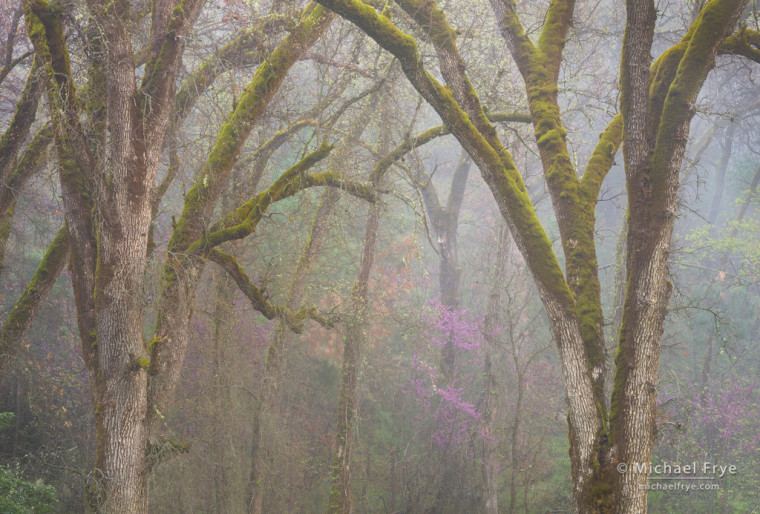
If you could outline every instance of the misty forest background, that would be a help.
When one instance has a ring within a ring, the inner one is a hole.
[[[398,156],[380,183],[375,204],[336,188],[311,187],[271,205],[251,237],[229,243],[243,269],[272,305],[317,308],[308,319],[266,319],[220,266],[209,264],[201,274],[184,365],[171,409],[161,413],[175,455],[153,469],[150,481],[150,512],[247,512],[251,485],[252,443],[256,437],[264,468],[258,477],[265,512],[323,512],[329,502],[346,331],[358,326],[366,336],[358,349],[358,373],[349,485],[355,512],[480,512],[485,466],[495,467],[500,512],[569,510],[571,485],[565,395],[553,335],[534,284],[482,177],[452,136],[443,135]],[[656,444],[652,462],[712,462],[737,465],[738,474],[721,479],[719,491],[649,493],[651,512],[752,512],[760,508],[760,243],[757,66],[734,56],[720,56],[699,97],[683,167],[670,269],[673,288],[661,345]],[[365,184],[379,161],[409,138],[442,122],[409,84],[392,58],[350,23],[338,19],[290,71],[247,142],[216,210],[223,214],[269,184],[325,141],[336,147],[315,166]],[[0,377],[0,492],[0,512],[82,512],[94,471],[95,430],[69,272],[65,268],[24,338]],[[266,1],[217,0],[206,4],[187,40],[178,86],[202,64],[218,59],[218,73],[195,102],[179,132],[175,149],[162,158],[159,180],[174,172],[157,211],[142,298],[146,338],[152,331],[161,270],[184,196],[197,178],[219,130],[242,95],[260,60],[242,57],[244,52],[268,54],[288,32],[302,5],[284,2],[276,9]],[[618,107],[618,72],[626,10],[619,0],[579,1],[560,73],[560,102],[572,157],[581,169]],[[1,220],[0,309],[5,320],[63,223],[63,208],[53,147],[47,144],[33,176],[11,188],[15,203]],[[471,78],[490,113],[527,113],[524,88],[486,2],[443,2]],[[596,238],[609,360],[613,359],[624,294],[626,197],[622,158],[619,153],[596,202]],[[8,129],[34,58],[18,2],[2,0],[0,11],[1,46],[0,129]],[[513,154],[548,235],[559,249],[559,235],[529,118],[514,116],[498,124],[499,135]],[[653,55],[678,41],[700,7],[692,1],[660,2]],[[379,206],[377,236],[364,310],[357,289],[371,205]],[[67,44],[84,54],[85,11],[75,2],[68,6]],[[528,30],[540,29],[543,1],[520,2]],[[224,55],[223,46],[253,26],[256,42]],[[27,141],[45,126],[49,110],[44,94]],[[76,78],[87,81],[82,59],[74,54],[71,65]],[[276,371],[262,384],[268,359],[278,361]],[[758,20],[753,10],[743,22],[756,31]],[[415,33],[400,12],[393,21]],[[262,386],[273,392],[261,406]],[[433,50],[422,44],[423,59]]]

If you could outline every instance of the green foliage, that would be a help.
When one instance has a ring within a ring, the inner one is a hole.
[[[710,226],[704,226],[694,230],[688,239],[693,243],[693,247],[707,250],[714,254],[721,255],[730,255],[737,261],[738,267],[736,274],[739,278],[746,280],[756,280],[760,275],[760,247],[757,243],[756,235],[760,232],[760,220],[751,218],[744,218],[743,220],[730,222],[726,230],[721,231],[720,235],[716,236],[710,233]],[[718,270],[720,280],[725,279],[725,270]]]
[[[2,430],[9,427],[15,418],[15,414],[11,412],[2,412],[0,415],[0,430]]]
[[[56,490],[50,485],[40,485],[22,480],[17,475],[7,468],[0,467],[0,512],[10,514],[21,513],[44,513],[53,512],[58,502],[56,498]],[[0,423],[8,422],[7,414],[11,414],[10,419],[12,419],[12,413],[1,413],[0,418]]]

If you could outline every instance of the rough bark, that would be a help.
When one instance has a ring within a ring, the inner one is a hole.
[[[137,90],[129,29],[129,6],[122,2],[106,6],[93,3],[89,6],[104,46],[108,148],[92,148],[81,121],[82,115],[64,41],[61,8],[43,1],[30,0],[24,3],[28,34],[48,75],[48,89],[64,199],[64,207],[72,251],[72,278],[85,363],[96,397],[96,479],[88,497],[93,508],[103,512],[147,512],[148,450],[145,426],[147,375],[141,361],[146,357],[142,337],[142,310],[140,299],[151,213],[151,202],[161,144],[174,91],[174,81],[186,33],[200,9],[201,1],[187,0],[178,7],[171,2],[153,2],[154,11],[170,12],[171,16],[153,18],[154,52],[149,56],[142,86]],[[105,174],[101,172],[101,156],[108,155]]]
[[[670,244],[676,208],[679,177],[695,100],[708,73],[714,64],[715,56],[724,39],[729,36],[746,2],[727,0],[715,0],[708,2],[680,45],[674,46],[673,58],[678,64],[671,70],[667,69],[668,55],[654,71],[653,86],[649,87],[649,56],[655,19],[654,3],[646,0],[629,0],[627,25],[621,69],[621,108],[624,118],[624,154],[629,205],[627,274],[628,282],[616,362],[616,372],[612,396],[611,429],[617,460],[629,466],[624,473],[613,473],[614,508],[616,512],[646,512],[648,472],[637,473],[636,464],[649,464],[655,438],[656,394],[661,335],[671,287],[667,279]],[[661,88],[668,92],[656,97]]]

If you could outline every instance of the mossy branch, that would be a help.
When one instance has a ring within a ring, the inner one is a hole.
[[[27,77],[26,82],[16,106],[16,110],[7,129],[0,139],[0,183],[7,183],[8,178],[22,144],[28,135],[31,126],[35,119],[39,99],[42,89],[40,76],[40,63],[36,58]]]
[[[28,180],[32,176],[47,162],[46,155],[46,151],[53,139],[52,126],[46,125],[37,132],[27,147],[24,153],[0,192],[0,213],[6,212],[16,200],[20,191]]]
[[[664,195],[666,190],[665,183],[669,175],[672,156],[680,144],[678,137],[679,130],[685,119],[690,119],[696,97],[708,73],[714,64],[714,58],[719,48],[732,30],[742,9],[739,2],[732,0],[713,0],[704,7],[694,25],[694,30],[684,54],[679,64],[675,77],[668,90],[657,130],[657,138],[652,159],[652,189],[655,196]]]
[[[245,183],[248,190],[255,190],[255,186],[259,180],[271,155],[297,131],[309,127],[315,127],[320,124],[317,120],[307,116],[278,131],[268,140],[262,144],[258,148],[235,165],[236,170],[250,166],[251,170]],[[380,79],[369,88],[344,102],[328,119],[323,122],[323,127],[331,127],[349,107],[369,95],[379,90],[384,83],[384,79]],[[307,115],[315,114],[319,109],[311,109]]]
[[[514,0],[491,0],[491,4],[494,11],[499,19],[499,25],[502,35],[505,40],[520,71],[524,76],[527,72],[528,63],[538,54],[538,50],[526,33],[517,13],[516,5]]]
[[[506,150],[502,145],[482,106],[480,99],[466,73],[466,64],[459,53],[456,41],[457,32],[448,22],[443,12],[437,6],[435,0],[399,0],[399,4],[429,35],[438,55],[441,72],[448,88],[450,88],[457,103],[468,117],[474,126],[494,150],[511,161]],[[508,161],[507,166],[512,164]]]
[[[202,228],[207,222],[248,136],[291,67],[328,27],[333,18],[332,14],[314,3],[308,5],[300,22],[258,69],[231,115],[218,134],[217,141],[195,183],[185,196],[185,205],[169,244],[169,251],[182,252],[201,235]]]
[[[53,138],[51,126],[48,125],[39,130],[27,147],[21,159],[0,191],[0,269],[4,261],[6,246],[10,233],[15,212],[15,207],[20,192],[30,178],[37,173],[42,166],[47,162],[47,154],[46,150]]]
[[[177,133],[191,111],[196,101],[213,83],[218,75],[232,68],[259,64],[267,55],[260,35],[278,31],[291,17],[277,14],[273,14],[262,18],[208,58],[186,78],[175,96],[174,106],[164,142],[164,147],[169,148],[170,162],[166,173],[156,189],[153,208],[155,217],[161,200],[174,180],[181,165],[177,147]],[[151,239],[150,249],[155,246]]]
[[[622,139],[623,122],[622,115],[618,113],[599,136],[599,140],[594,150],[581,179],[581,189],[584,196],[589,202],[596,202],[598,197],[601,186],[606,176],[610,169],[614,164],[614,158],[620,146]]]
[[[405,74],[415,88],[436,111],[478,165],[496,200],[502,213],[511,225],[518,246],[524,254],[534,277],[539,281],[544,291],[564,307],[570,307],[575,303],[552,248],[551,242],[540,224],[521,177],[515,166],[511,156],[493,134],[483,134],[474,126],[472,121],[455,100],[450,89],[441,85],[424,67],[420,58],[414,38],[398,29],[388,18],[377,13],[375,9],[357,0],[318,0],[323,4],[358,26],[381,46],[394,55],[399,61]]]
[[[149,442],[146,450],[147,464],[149,470],[150,470],[178,455],[184,453],[189,453],[191,447],[191,443],[186,441],[177,441],[165,438],[161,438],[157,440]]]
[[[760,63],[760,33],[743,27],[738,31],[725,39],[719,49],[717,54],[722,55],[730,54],[735,55],[740,55],[757,63]]]
[[[184,122],[196,101],[214,82],[218,75],[230,69],[237,67],[258,65],[267,57],[268,53],[264,46],[264,35],[273,33],[283,28],[290,17],[278,14],[273,14],[262,18],[236,36],[233,40],[218,49],[214,54],[209,57],[186,78],[175,96],[171,124],[169,133],[175,132],[180,124]]]
[[[413,136],[407,138],[379,161],[375,165],[370,176],[370,182],[374,183],[378,183],[386,171],[395,163],[402,159],[409,152],[432,141],[437,138],[445,136],[451,133],[449,129],[446,125],[435,126]],[[531,119],[529,114],[516,113],[488,113],[488,119],[493,122],[506,123],[510,122],[523,123],[530,123]]]
[[[29,0],[24,2],[24,7],[28,33],[38,57],[47,68],[49,77],[48,86],[48,95],[51,107],[53,125],[58,143],[67,146],[80,168],[91,180],[95,165],[80,123],[80,115],[75,86],[71,70],[69,55],[66,47],[61,19],[62,15],[59,7],[50,5],[44,0]]]
[[[192,272],[202,269],[201,251],[196,255],[187,255],[188,247],[201,240],[206,249],[205,232],[222,191],[251,132],[293,65],[325,32],[334,18],[334,14],[311,2],[303,11],[299,22],[290,33],[258,68],[236,107],[218,134],[215,144],[193,185],[186,195],[183,209],[168,245],[168,258],[163,269],[155,334],[159,337],[169,336],[175,325],[177,312],[190,312],[191,297],[175,297],[182,290],[196,287],[191,282]],[[152,379],[149,385],[149,403],[163,409],[169,400],[177,379],[177,356],[184,354],[185,334],[173,334],[164,342],[153,345],[150,362]],[[157,421],[153,412],[148,411],[149,425]]]
[[[280,200],[274,195],[282,194],[283,190],[296,178],[302,177],[307,171],[329,155],[334,147],[323,143],[317,150],[308,154],[295,164],[283,172],[268,189],[252,196],[247,202],[225,215],[208,229],[208,233],[213,233],[233,227],[242,223],[256,215],[255,211],[259,212],[259,219],[273,201]]]
[[[68,52],[66,48],[59,7],[53,7],[44,0],[28,0],[23,3],[28,34],[36,52],[36,57],[47,70],[47,90],[51,113],[51,119],[58,157],[59,171],[73,232],[87,238],[93,233],[91,216],[93,205],[92,194],[105,189],[96,187],[101,176],[96,174],[96,165],[80,121],[80,112],[76,95],[76,89],[72,75]],[[74,241],[78,252],[89,246],[82,241]],[[100,211],[107,221],[112,214],[107,208]]]
[[[5,79],[16,66],[28,58],[34,55],[35,51],[31,50],[24,53],[18,57],[14,59],[4,67],[0,69],[0,83],[2,83]]]
[[[152,48],[148,55],[148,60],[145,66],[145,73],[138,93],[136,97],[139,111],[145,119],[146,126],[145,131],[147,137],[151,137],[160,125],[161,113],[172,106],[172,100],[175,95],[175,75],[184,46],[185,35],[189,30],[199,13],[204,2],[200,0],[181,0],[172,13],[160,43],[160,48],[156,54]],[[161,28],[152,27],[152,32],[156,30]],[[158,114],[154,119],[153,113]]]
[[[95,174],[96,167],[80,122],[79,109],[61,22],[61,12],[43,0],[29,0],[23,2],[28,35],[36,51],[36,56],[45,66],[48,73],[47,89],[60,176],[70,240],[72,282],[77,312],[77,319],[85,364],[92,373],[97,369],[94,328],[93,278],[97,260],[97,253],[93,215],[95,204],[92,194],[98,194],[95,184],[101,176]],[[112,211],[103,208],[100,212],[106,223],[111,222]]]
[[[251,184],[258,184],[262,174],[271,155],[295,133],[300,130],[309,127],[313,127],[318,124],[316,120],[310,118],[306,118],[291,124],[287,127],[278,131],[269,139],[262,144],[254,151],[239,161],[235,166],[236,170],[242,170],[250,166],[251,170],[246,179],[246,188]],[[255,186],[253,188],[247,191],[255,190]]]
[[[289,197],[306,188],[320,186],[327,186],[339,188],[358,198],[371,202],[376,200],[376,190],[370,185],[348,180],[333,171],[310,174],[304,173],[327,156],[333,147],[324,143],[319,149],[308,155],[281,175],[268,189],[257,194],[244,204],[226,215],[218,222],[211,227],[205,236],[191,244],[187,249],[187,253],[201,252],[205,249],[214,247],[224,242],[243,238],[254,232],[270,205],[285,198]]]
[[[546,14],[545,20],[537,43],[537,47],[543,57],[544,64],[552,74],[555,82],[557,80],[563,52],[568,32],[572,22],[575,0],[552,0]]]
[[[301,333],[304,327],[302,321],[308,318],[313,319],[324,326],[332,327],[334,322],[320,314],[315,307],[306,307],[294,312],[285,306],[272,304],[269,300],[265,290],[259,288],[253,284],[234,256],[213,248],[208,254],[208,259],[217,264],[229,274],[243,294],[249,299],[253,308],[259,312],[268,319],[281,319],[294,333]]]
[[[48,248],[32,278],[11,310],[0,331],[0,369],[9,361],[8,357],[16,354],[22,345],[25,335],[39,308],[48,296],[59,276],[68,258],[69,248],[68,229],[64,226],[58,232]]]

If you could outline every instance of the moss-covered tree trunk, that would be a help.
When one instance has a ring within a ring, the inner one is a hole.
[[[235,424],[235,417],[241,413],[240,404],[235,402],[236,390],[235,384],[239,370],[234,364],[242,352],[246,351],[243,341],[235,333],[235,303],[237,288],[233,279],[223,270],[216,270],[213,276],[214,288],[213,314],[212,371],[212,393],[213,403],[210,416],[213,421],[211,446],[213,454],[210,463],[214,485],[214,507],[217,514],[246,511],[246,486],[245,459],[239,450],[243,444]],[[243,180],[242,184],[231,181],[220,203],[223,211],[227,211],[238,203],[233,190],[238,189],[248,191],[256,189],[260,176],[252,180]],[[239,249],[242,245],[240,240],[229,244],[230,248]]]
[[[465,151],[461,150],[451,178],[446,202],[442,203],[430,175],[421,169],[417,179],[428,220],[428,224],[431,228],[438,258],[439,274],[439,294],[441,303],[446,309],[460,309],[460,283],[461,271],[458,260],[458,223],[472,161]],[[434,477],[433,487],[436,506],[432,506],[434,510],[451,501],[451,495],[454,490],[450,485],[457,483],[463,471],[460,461],[448,459],[442,473]],[[453,336],[449,333],[441,350],[439,370],[441,374],[442,387],[448,387],[456,381],[456,371],[457,349]]]
[[[515,0],[491,0],[500,26],[524,80],[541,159],[557,217],[567,267],[562,272],[513,161],[484,112],[456,46],[456,33],[434,1],[406,0],[398,2],[435,46],[445,86],[428,73],[419,57],[416,41],[372,8],[356,0],[318,0],[357,25],[399,60],[408,79],[439,115],[479,167],[530,270],[548,314],[559,355],[567,398],[574,508],[580,511],[643,512],[647,494],[633,491],[649,477],[616,473],[614,466],[621,459],[635,458],[648,463],[653,439],[653,416],[659,341],[668,294],[666,277],[667,253],[674,214],[674,193],[691,115],[691,107],[719,48],[726,39],[746,1],[714,0],[707,3],[681,43],[668,50],[653,67],[650,91],[650,49],[655,17],[653,1],[628,1],[629,18],[621,65],[622,116],[615,117],[603,133],[582,177],[578,178],[570,159],[557,101],[560,64],[575,5],[574,0],[551,0],[537,41],[528,36],[519,19]],[[624,131],[627,143],[626,166],[631,217],[628,241],[628,288],[618,353],[611,413],[615,415],[615,427],[608,418],[604,392],[605,360],[601,305],[594,239],[594,209],[601,184],[610,168]],[[757,59],[740,34],[732,37],[721,49]]]
[[[94,393],[96,424],[96,470],[89,498],[92,508],[100,512],[147,512],[148,447],[144,421],[147,402],[147,375],[143,362],[146,355],[143,341],[141,296],[153,191],[163,136],[174,92],[173,85],[186,32],[199,11],[201,2],[188,0],[176,11],[172,2],[154,2],[151,47],[142,84],[138,89],[132,57],[129,6],[121,3],[104,10],[98,2],[89,5],[93,26],[92,39],[104,42],[101,52],[94,53],[91,65],[92,76],[103,77],[105,87],[98,97],[107,122],[108,147],[91,148],[91,143],[104,142],[82,125],[82,109],[92,104],[80,105],[64,39],[63,6],[34,0],[24,2],[27,30],[41,64],[45,68],[63,194],[65,215],[70,240],[73,283],[85,363]],[[169,30],[180,37],[163,38]]]
[[[178,448],[160,438],[163,412],[168,406],[181,369],[198,278],[207,258],[214,258],[267,317],[285,317],[293,327],[309,313],[294,316],[287,308],[272,306],[247,277],[233,257],[213,248],[225,241],[239,239],[253,232],[270,204],[311,186],[334,185],[369,200],[375,196],[364,186],[348,183],[333,172],[307,175],[306,171],[332,150],[326,144],[287,171],[266,192],[255,196],[211,227],[210,216],[248,136],[291,67],[326,30],[334,16],[319,5],[309,4],[290,33],[261,65],[220,132],[218,140],[196,182],[185,198],[185,207],[170,241],[169,257],[162,276],[155,335],[148,344],[143,339],[143,281],[157,199],[163,195],[178,165],[174,150],[169,173],[159,188],[156,184],[159,160],[171,118],[171,141],[197,95],[179,94],[175,102],[175,79],[186,37],[202,6],[202,0],[156,0],[150,4],[150,42],[141,59],[145,71],[138,85],[132,41],[132,19],[129,2],[90,2],[86,42],[89,86],[79,98],[64,36],[69,4],[36,0],[23,1],[27,28],[40,67],[44,69],[68,234],[71,274],[84,362],[93,393],[96,429],[96,467],[88,493],[90,507],[101,512],[147,512],[147,484],[150,468]],[[231,47],[223,47],[220,52],[246,51],[256,44],[249,33]],[[219,72],[204,65],[190,79],[202,78],[201,91]],[[242,58],[242,62],[260,62],[263,56],[259,52]]]
[[[650,52],[656,16],[654,1],[629,0],[626,7],[628,16],[621,67],[621,108],[624,118],[624,154],[629,207],[627,270],[628,283],[617,355],[611,412],[611,435],[617,461],[627,465],[626,471],[609,470],[613,484],[614,510],[618,512],[646,512],[648,469],[656,434],[656,398],[660,344],[665,314],[671,290],[667,277],[671,238],[677,205],[677,193],[681,168],[696,98],[724,39],[728,37],[747,2],[734,0],[714,0],[707,3],[683,40],[667,52],[653,68],[650,87]],[[676,62],[677,66],[668,66],[668,62]]]

